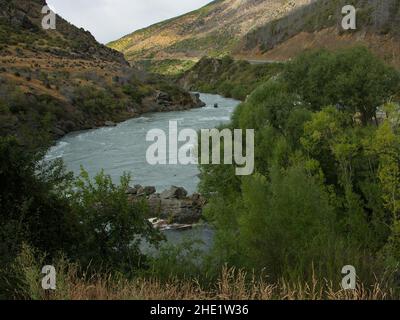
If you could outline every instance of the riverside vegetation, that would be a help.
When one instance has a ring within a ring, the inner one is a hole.
[[[50,299],[183,299],[391,299],[399,297],[400,230],[400,159],[399,72],[386,65],[364,48],[355,48],[337,52],[319,51],[304,54],[284,66],[280,74],[262,83],[234,113],[229,128],[256,129],[255,174],[248,177],[235,176],[235,166],[215,165],[201,166],[201,191],[208,201],[204,216],[216,231],[213,250],[204,254],[193,241],[162,247],[156,256],[148,256],[141,251],[140,242],[145,240],[157,248],[165,238],[147,222],[148,207],[145,202],[130,202],[126,193],[131,178],[125,174],[117,186],[104,172],[91,181],[85,171],[76,179],[65,171],[61,162],[45,163],[41,160],[46,149],[21,143],[15,136],[0,137],[0,209],[2,222],[0,226],[0,292],[2,298]],[[40,287],[41,266],[52,263],[57,269],[57,291],[46,295]],[[342,266],[351,264],[357,269],[357,291],[341,291]]]
[[[393,288],[398,287],[399,245],[399,140],[399,106],[395,101],[399,91],[399,72],[383,64],[365,48],[354,48],[334,53],[325,51],[307,53],[288,63],[280,77],[260,85],[236,111],[230,126],[236,128],[254,128],[256,132],[256,145],[255,150],[256,174],[246,178],[236,177],[232,168],[223,166],[202,166],[201,191],[210,198],[206,215],[216,226],[214,265],[228,264],[240,268],[262,270],[273,280],[285,279],[311,281],[313,277],[326,278],[338,284],[341,276],[338,271],[345,265],[353,265],[361,282],[368,285],[383,277],[391,278]],[[382,114],[377,115],[377,106],[381,106]]]

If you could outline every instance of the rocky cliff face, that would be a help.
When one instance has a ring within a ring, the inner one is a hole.
[[[41,25],[43,17],[42,8],[47,2],[40,0],[0,0],[0,135],[15,134],[19,135],[26,131],[28,136],[33,136],[39,131],[57,138],[71,131],[102,126],[107,123],[118,122],[145,112],[154,111],[172,111],[202,106],[199,100],[183,90],[179,89],[129,66],[121,53],[98,43],[90,33],[74,26],[57,15],[55,30],[44,30]],[[160,94],[169,99],[160,99]]]

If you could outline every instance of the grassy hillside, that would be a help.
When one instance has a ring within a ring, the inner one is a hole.
[[[399,54],[400,50],[399,42],[400,32],[400,2],[396,0],[350,0],[318,0],[307,6],[296,9],[286,16],[266,24],[248,33],[242,40],[239,46],[235,49],[235,53],[244,56],[257,56],[269,59],[287,60],[293,58],[305,50],[312,49],[337,49],[362,45],[368,47],[376,54],[386,61],[400,68]],[[354,5],[357,10],[357,30],[344,31],[341,26],[343,15],[341,11],[344,5]]]
[[[293,58],[305,50],[322,48],[337,49],[358,45],[365,45],[386,61],[400,67],[400,46],[398,41],[400,33],[400,3],[396,0],[304,0],[298,1],[278,0],[268,1],[264,0],[228,1],[221,0],[213,2],[202,8],[179,17],[165,21],[135,32],[109,44],[110,47],[122,52],[128,60],[156,73],[169,74],[176,74],[188,68],[204,56],[221,57],[228,54],[243,59],[261,58],[280,61]],[[342,7],[351,4],[357,8],[357,30],[344,32],[341,28]]]
[[[215,1],[200,9],[137,31],[109,44],[111,48],[123,52],[128,61],[133,62],[150,59],[157,60],[171,59],[176,60],[191,60],[196,61],[205,55],[209,56],[220,57],[232,52],[243,36],[253,29],[283,16],[295,8],[310,3],[311,0],[221,0]]]
[[[74,26],[57,15],[55,30],[44,30],[41,26],[42,16],[41,9],[45,4],[45,0],[16,0],[12,1],[0,0],[0,135],[39,131],[57,137],[71,131],[104,125],[108,121],[117,122],[147,111],[163,111],[169,109],[157,104],[157,95],[160,90],[169,90],[171,94],[172,109],[178,106],[184,108],[196,105],[189,94],[166,85],[129,66],[121,53],[98,43],[90,33]]]
[[[259,64],[253,65],[246,61],[234,61],[231,57],[227,56],[221,59],[213,58],[203,58],[192,68],[179,77],[178,81],[180,85],[189,90],[211,93],[217,93],[227,97],[231,97],[240,100],[245,100],[248,95],[257,87],[261,84],[280,73],[283,68],[283,64],[278,63],[268,64]]]
[[[136,67],[142,70],[146,70],[153,74],[158,74],[168,76],[176,76],[181,74],[185,72],[195,66],[198,61],[193,59],[184,60],[182,59],[175,59],[155,60],[150,59],[138,61],[134,63],[135,67]]]

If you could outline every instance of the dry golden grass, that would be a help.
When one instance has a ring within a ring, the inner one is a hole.
[[[356,290],[335,290],[333,284],[327,281],[319,281],[315,278],[310,284],[296,283],[290,283],[283,281],[273,284],[254,278],[249,281],[246,273],[239,270],[224,268],[216,284],[210,289],[204,289],[196,280],[172,280],[164,282],[154,279],[118,280],[110,276],[78,277],[76,268],[70,268],[57,284],[57,290],[50,295],[41,294],[40,299],[63,300],[171,300],[378,300],[395,299],[394,292],[378,282],[370,288],[360,284]]]

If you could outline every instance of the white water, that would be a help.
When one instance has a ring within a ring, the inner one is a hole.
[[[124,122],[116,126],[72,133],[59,140],[46,156],[47,160],[62,158],[68,169],[76,174],[80,173],[80,166],[83,166],[92,177],[102,169],[113,178],[114,182],[118,182],[121,175],[125,172],[131,173],[133,180],[132,184],[138,184],[156,187],[158,192],[168,188],[172,185],[181,186],[187,189],[189,193],[195,192],[199,181],[198,176],[199,172],[196,165],[149,165],[146,160],[146,150],[152,143],[145,140],[147,132],[152,129],[161,129],[168,133],[169,121],[174,120],[178,122],[178,129],[190,128],[196,130],[213,128],[225,123],[229,122],[231,115],[239,101],[224,98],[218,95],[201,94],[201,100],[208,104],[204,108],[178,112],[158,113],[147,114]],[[214,108],[214,103],[218,103],[219,108]]]
[[[129,172],[133,178],[132,184],[139,184],[147,186],[155,186],[158,191],[162,191],[173,185],[184,187],[190,193],[195,192],[199,181],[198,177],[199,171],[196,165],[165,165],[150,166],[146,160],[146,150],[152,142],[146,142],[145,138],[148,131],[155,128],[164,130],[168,134],[169,121],[173,120],[178,121],[178,129],[190,128],[195,130],[215,128],[222,124],[229,122],[232,113],[239,102],[232,99],[227,99],[217,95],[201,94],[200,98],[208,105],[203,108],[177,112],[147,114],[140,117],[126,121],[112,128],[103,128],[74,133],[70,134],[59,140],[55,146],[51,148],[46,156],[47,160],[62,158],[69,171],[79,174],[81,165],[93,176],[102,169],[113,178],[114,182],[118,183],[120,176],[125,172]],[[179,232],[171,230],[164,233],[170,242],[177,244],[185,239],[199,239],[204,245],[204,251],[211,247],[214,231],[204,224],[189,231]],[[219,108],[214,108],[214,103],[218,103]],[[147,244],[142,248],[147,251]]]

